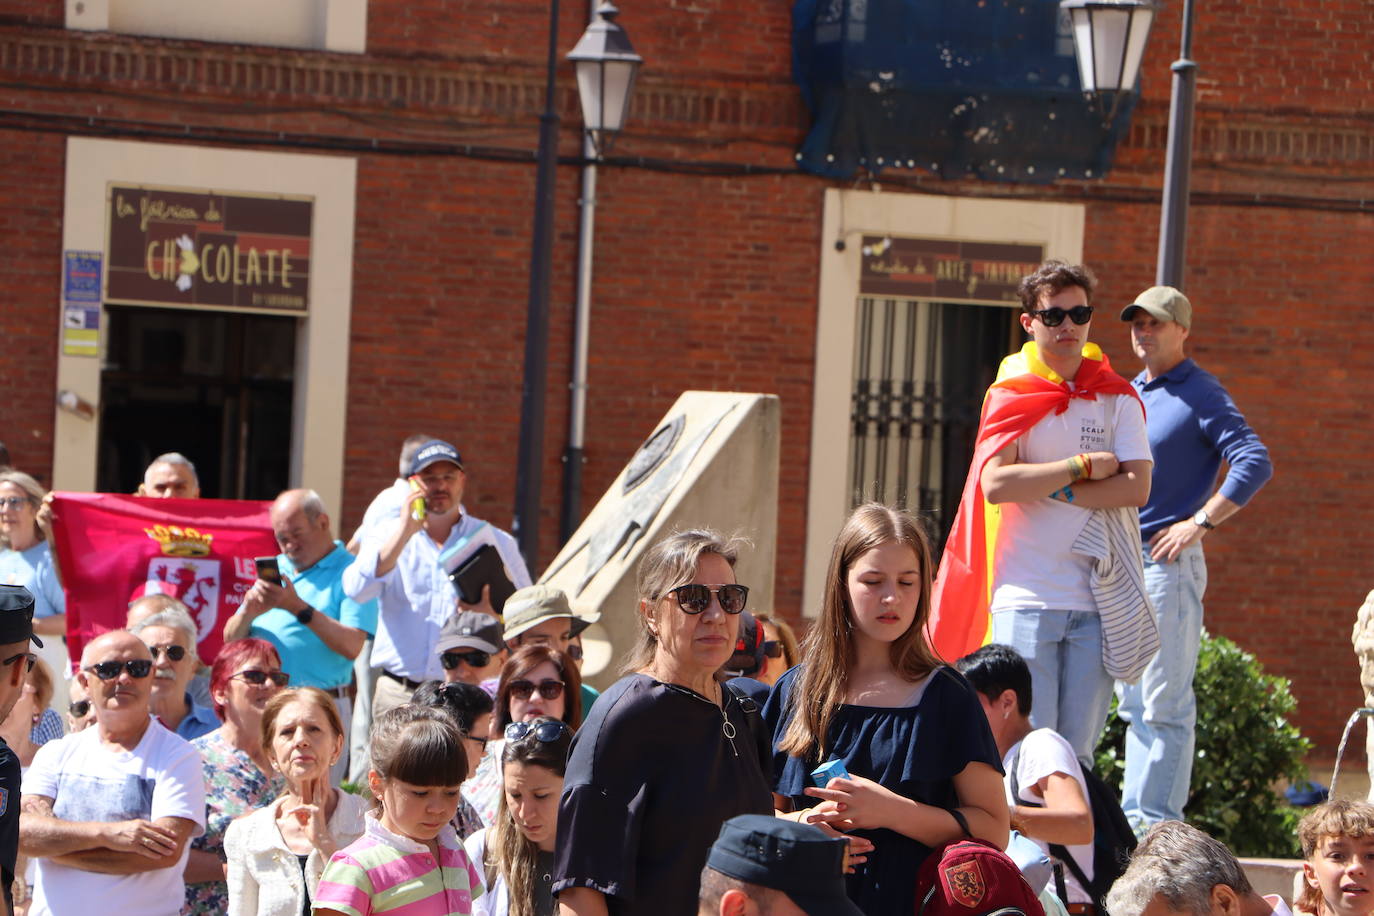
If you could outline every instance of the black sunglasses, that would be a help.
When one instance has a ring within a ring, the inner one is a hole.
[[[1062,324],[1067,315],[1076,325],[1084,325],[1090,321],[1094,311],[1093,307],[1085,305],[1080,305],[1067,310],[1057,307],[1031,312],[1032,316],[1040,319],[1046,327],[1056,327]]]
[[[551,679],[542,680],[538,685],[527,679],[511,680],[508,686],[508,695],[522,701],[528,700],[536,690],[543,699],[548,700],[556,699],[563,694],[565,685],[562,681]]]
[[[90,672],[94,672],[99,679],[105,681],[112,680],[118,677],[121,671],[127,671],[131,678],[140,679],[149,676],[153,666],[152,660],[134,659],[125,661],[111,660],[97,663],[86,668]]]
[[[89,712],[91,708],[91,700],[81,700],[69,703],[69,713],[75,718],[79,719],[85,717]]]
[[[172,644],[165,646],[150,646],[149,650],[153,658],[155,664],[160,654],[164,654],[170,662],[179,662],[184,659],[187,653],[186,648],[179,645]]]
[[[290,679],[289,673],[279,670],[266,671],[255,669],[248,669],[231,676],[229,680],[240,679],[251,685],[258,686],[264,685],[270,679],[274,685],[281,687],[288,686]]]
[[[25,652],[16,654],[7,658],[0,662],[0,666],[8,666],[21,659],[26,659],[26,672],[32,670],[37,657],[34,653]]]
[[[763,644],[763,653],[765,657],[772,658],[778,658],[783,656],[783,648],[780,642],[773,640],[765,640]]]
[[[551,743],[557,741],[570,732],[568,725],[560,720],[540,722],[537,726],[527,722],[514,722],[507,725],[504,731],[505,738],[509,741],[517,741],[531,734],[541,743]]]
[[[710,606],[712,595],[716,595],[723,611],[728,614],[735,615],[739,614],[745,609],[749,590],[747,586],[735,584],[722,585],[714,589],[704,584],[687,584],[671,589],[668,593],[676,598],[679,607],[683,612],[693,615],[702,614]]]
[[[446,651],[441,654],[440,660],[443,667],[447,670],[451,670],[457,667],[462,662],[474,668],[485,668],[490,662],[492,654],[479,650],[470,650],[468,651]]]

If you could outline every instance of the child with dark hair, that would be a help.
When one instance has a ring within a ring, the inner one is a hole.
[[[460,800],[460,787],[468,772],[460,731],[445,711],[409,704],[386,711],[374,723],[370,745],[371,767],[368,777],[369,787],[378,804],[368,816],[365,835],[333,856],[321,879],[314,903],[315,916],[364,916],[401,909],[418,916],[471,916],[473,900],[483,895],[483,885],[451,824]]]
[[[468,774],[475,773],[485,751],[489,736],[494,705],[493,697],[480,687],[462,682],[444,682],[432,681],[421,685],[412,696],[412,704],[441,710],[450,715],[462,734],[468,763]],[[463,785],[462,797],[453,824],[461,839],[465,840],[486,826],[468,793],[472,782],[471,777]]]

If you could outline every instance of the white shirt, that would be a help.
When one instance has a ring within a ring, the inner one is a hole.
[[[1001,504],[996,546],[991,611],[1034,609],[1043,610],[1096,611],[1096,604],[1091,589],[1092,559],[1072,552],[1072,545],[1088,519],[1090,510],[1046,495],[1033,501]],[[1139,403],[1129,395],[1097,395],[1096,399],[1072,398],[1064,414],[1048,414],[1017,440],[1018,463],[1041,463],[1064,459],[1083,452],[1106,451],[1114,453],[1119,461],[1151,460],[1144,415]]]
[[[1007,775],[1004,779],[1009,804],[1030,802],[1044,806],[1044,798],[1037,788],[1039,781],[1057,773],[1070,776],[1079,785],[1091,813],[1091,803],[1081,769],[1070,743],[1052,729],[1042,728],[1033,731],[1009,750],[1002,761]],[[1094,879],[1093,844],[1066,846],[1067,850],[1089,880]],[[1066,888],[1070,903],[1090,903],[1094,900],[1066,866],[1064,872]],[[1015,774],[1020,798],[1012,798],[1012,767],[1014,762],[1016,766]],[[1027,836],[1048,854],[1049,843],[1038,838]]]
[[[115,751],[100,742],[98,725],[41,746],[23,779],[23,794],[52,798],[55,817],[74,822],[112,822],[133,819],[184,818],[197,824],[192,836],[204,834],[206,809],[201,756],[191,744],[151,719],[143,736],[133,751]],[[31,916],[65,915],[108,911],[112,905],[121,912],[135,912],[143,916],[177,916],[185,900],[183,874],[191,845],[187,842],[177,862],[153,871],[127,875],[99,874],[38,859]]]
[[[440,546],[423,529],[415,533],[403,548],[394,568],[383,577],[376,574],[380,548],[400,519],[389,525],[380,525],[368,534],[356,560],[343,574],[344,591],[357,602],[378,598],[379,618],[370,665],[414,681],[443,680],[443,671],[436,648],[441,625],[457,611],[457,593],[439,559],[443,552],[487,524],[464,514]],[[495,544],[514,585],[519,589],[531,584],[531,579],[513,536],[491,526]]]
[[[473,902],[472,916],[506,916],[509,910],[509,892],[504,879],[498,869],[494,874],[492,883],[486,886],[487,874],[484,858],[486,851],[486,840],[489,829],[484,827],[463,841],[467,854],[484,883],[485,892]]]

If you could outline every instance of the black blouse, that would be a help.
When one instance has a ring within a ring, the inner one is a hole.
[[[724,690],[724,711],[701,694],[636,674],[621,679],[601,696],[573,740],[559,812],[554,890],[587,886],[604,894],[611,915],[696,916],[700,873],[723,821],[745,813],[772,814],[768,772],[771,768],[771,747],[755,703]],[[726,735],[725,716],[734,730],[733,740]]]

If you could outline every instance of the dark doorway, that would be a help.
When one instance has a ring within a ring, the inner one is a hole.
[[[210,311],[108,306],[108,348],[101,381],[101,417],[97,485],[101,492],[133,493],[151,459],[165,452],[181,452],[196,465],[204,498],[271,499],[288,486],[297,319]]]

